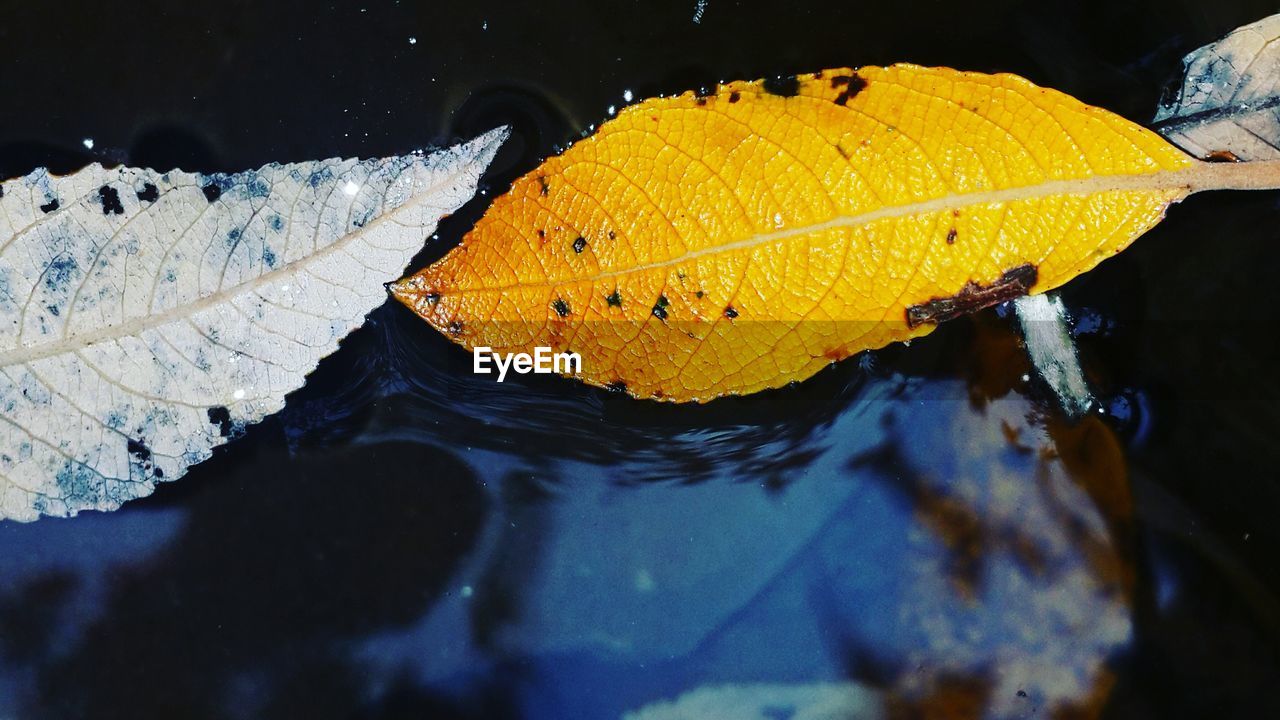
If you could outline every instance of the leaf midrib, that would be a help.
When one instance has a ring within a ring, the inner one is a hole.
[[[899,205],[889,206],[854,215],[842,215],[820,222],[754,235],[727,243],[695,249],[667,259],[599,272],[591,275],[572,276],[546,281],[452,288],[448,292],[454,296],[516,289],[550,287],[596,282],[678,265],[707,256],[752,249],[775,241],[813,234],[833,229],[859,226],[882,220],[937,212],[988,203],[1006,203],[1062,195],[1092,195],[1109,192],[1182,190],[1183,195],[1169,200],[1176,202],[1195,192],[1220,189],[1280,189],[1280,161],[1257,161],[1245,163],[1211,163],[1192,160],[1189,166],[1176,170],[1159,170],[1152,173],[1112,175],[1093,175],[1086,178],[1046,181],[1031,185],[950,195]]]

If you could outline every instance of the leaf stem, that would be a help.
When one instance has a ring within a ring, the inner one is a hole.
[[[1202,191],[1219,190],[1257,190],[1280,189],[1280,159],[1260,161],[1236,162],[1212,162],[1198,161],[1190,168],[1179,172],[1186,177],[1189,191],[1193,193]]]

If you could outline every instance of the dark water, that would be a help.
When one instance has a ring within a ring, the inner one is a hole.
[[[1280,717],[1280,443],[1274,312],[1280,206],[1274,193],[1193,197],[1129,250],[1066,287],[1086,371],[1106,411],[1071,426],[1033,380],[1006,310],[953,322],[925,340],[848,360],[793,388],[696,407],[661,406],[608,395],[559,378],[495,382],[468,373],[468,357],[397,305],[382,306],[289,400],[287,408],[158,493],[114,513],[0,526],[0,718],[611,718],[700,690],[689,718],[928,717],[1175,718]],[[602,120],[628,89],[637,98],[738,78],[904,60],[1020,74],[1145,122],[1183,53],[1275,10],[1266,3],[797,3],[705,2],[554,5],[543,3],[38,3],[0,1],[0,176],[16,176],[42,164],[63,172],[95,160],[227,172],[275,161],[394,154],[512,123],[516,132],[487,179],[488,193],[445,222],[414,267],[444,253],[512,179]]]

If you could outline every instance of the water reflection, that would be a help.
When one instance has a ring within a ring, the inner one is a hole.
[[[1131,525],[1123,459],[1111,431],[1094,419],[1073,429],[1038,419],[1038,406],[1009,391],[1018,381],[996,356],[1022,361],[1011,335],[991,320],[951,332],[910,355],[912,381],[900,374],[902,355],[884,354],[873,364],[839,366],[817,381],[838,385],[837,403],[794,396],[798,389],[665,415],[666,406],[637,407],[627,423],[610,424],[610,396],[557,381],[496,385],[461,373],[392,380],[398,396],[367,417],[362,433],[443,441],[486,468],[500,502],[478,553],[453,581],[453,589],[412,631],[374,639],[363,653],[388,666],[415,665],[422,684],[448,687],[484,666],[513,682],[525,717],[612,716],[683,689],[691,676],[727,681],[849,678],[879,690],[886,707],[965,703],[1004,714],[1031,707],[1070,709],[1083,698],[1106,698],[1105,659],[1127,643],[1133,578]],[[382,352],[393,369],[404,353],[439,352],[427,342]],[[517,430],[533,438],[518,455],[503,452]],[[977,335],[982,359],[953,350]],[[700,480],[693,484],[641,482],[682,477]],[[414,367],[442,365],[439,357],[412,361]],[[808,415],[779,400],[821,408]],[[791,467],[779,473],[770,451]],[[959,373],[967,380],[924,380]],[[606,482],[604,466],[618,473],[615,482]]]
[[[74,608],[77,577],[64,571],[30,568],[18,577],[7,573],[0,626],[21,630],[5,633],[1,646],[7,667],[24,679],[0,704],[0,713],[26,718],[99,717],[350,717],[369,702],[368,677],[349,655],[349,643],[362,636],[409,623],[428,610],[479,532],[487,502],[470,472],[456,460],[423,446],[375,445],[291,460],[280,448],[267,448],[241,461],[224,454],[204,469],[202,490],[184,501],[181,528],[139,559],[113,558],[110,590],[91,608]],[[21,548],[27,529],[60,527],[72,532],[72,521],[5,527],[7,548]],[[98,522],[95,543],[115,543],[122,523]],[[59,539],[51,535],[46,554],[57,555]],[[60,630],[64,643],[49,642]]]
[[[522,379],[500,385],[465,372],[465,354],[389,305],[324,364],[284,410],[180,482],[116,513],[1,528],[0,713],[25,717],[622,717],[687,717],[691,707],[798,717],[829,702],[856,717],[1090,717],[1138,692],[1126,659],[1151,642],[1150,629],[1185,623],[1185,557],[1165,545],[1152,570],[1140,551],[1153,520],[1137,513],[1122,445],[1101,419],[1064,425],[1021,377],[1028,369],[1010,327],[995,314],[953,324],[920,343],[837,365],[800,387],[690,409],[640,403],[558,379]]]
[[[908,707],[927,716],[944,708],[977,708],[958,717],[1015,717],[1038,710],[1053,716],[1096,716],[1112,682],[1106,659],[1127,645],[1131,632],[1133,534],[1115,531],[1128,514],[1128,491],[1122,459],[1110,431],[1092,418],[1079,428],[1059,433],[1027,421],[1036,410],[1018,398],[994,401],[983,414],[958,417],[937,425],[895,421],[893,442],[855,461],[855,469],[866,469],[911,509],[916,525],[909,531],[903,571],[907,586],[886,622],[898,638],[850,638],[848,655],[855,676],[886,688],[892,704]],[[1105,498],[1089,492],[1099,482],[1109,483]]]

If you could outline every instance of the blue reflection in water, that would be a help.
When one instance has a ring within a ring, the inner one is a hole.
[[[643,720],[669,715],[787,718],[824,703],[841,715],[1041,717],[1113,702],[1116,717],[1275,717],[1279,611],[1271,578],[1257,576],[1275,557],[1276,393],[1273,340],[1257,321],[1274,305],[1274,196],[1225,194],[1188,201],[1132,249],[1067,285],[1090,377],[1139,460],[1132,469],[1104,425],[1063,428],[1022,382],[1022,349],[982,318],[953,322],[923,342],[845,362],[794,388],[697,407],[668,407],[607,395],[558,379],[499,384],[468,374],[466,356],[395,305],[382,308],[290,398],[287,408],[175,484],[116,513],[0,527],[0,718],[612,717],[644,707]],[[521,5],[497,33],[439,32],[410,53],[398,37],[442,27],[479,27],[490,6],[403,3],[374,30],[363,7],[307,8],[308,32],[296,33],[285,8],[209,6],[217,21],[174,25],[142,5],[38,18],[5,39],[15,57],[88,57],[96,69],[105,36],[122,71],[12,74],[19,109],[72,98],[111,97],[62,116],[133,147],[110,156],[143,166],[235,171],[273,159],[400,152],[436,134],[443,142],[511,123],[516,134],[493,165],[491,196],[596,121],[627,87],[642,97],[735,78],[849,62],[905,59],[1016,71],[1142,121],[1181,54],[1260,13],[1223,3],[1191,19],[1161,6],[979,5],[843,4],[779,11],[776,3],[708,13],[734,26],[716,34],[652,8]],[[13,113],[0,164],[19,175],[43,164],[69,171],[92,158],[60,148],[68,129],[38,113]],[[445,252],[485,208],[484,196],[445,223],[414,268]],[[209,63],[155,63],[157,26],[164,46],[205,48]],[[344,46],[362,62],[310,62]],[[222,82],[258,74],[270,67],[273,83]]]
[[[132,567],[141,566],[179,532],[184,518],[181,510],[172,509],[110,514],[90,513],[75,519],[54,519],[28,525],[0,522],[0,615],[0,659],[9,661],[2,666],[9,672],[0,672],[0,717],[23,717],[20,704],[37,675],[22,665],[21,635],[31,628],[21,627],[36,620],[27,616],[14,617],[16,595],[24,590],[34,603],[47,603],[51,606],[36,611],[55,612],[54,602],[65,602],[60,613],[76,621],[53,628],[40,640],[42,653],[56,654],[73,651],[86,625],[101,618],[114,580]]]
[[[1120,564],[1103,515],[1056,461],[1039,457],[1054,441],[1024,418],[1034,409],[1019,396],[1000,400],[979,414],[963,401],[964,387],[932,388],[937,398],[893,397],[888,382],[866,387],[856,412],[845,413],[810,439],[817,451],[800,475],[782,489],[735,481],[744,468],[723,471],[698,484],[621,485],[604,481],[609,470],[580,461],[562,460],[551,469],[557,481],[532,494],[511,489],[534,482],[512,458],[476,451],[473,461],[506,479],[497,494],[508,499],[489,520],[484,540],[434,611],[407,632],[379,636],[364,645],[364,657],[386,669],[414,666],[419,682],[464,695],[477,670],[511,673],[525,717],[610,717],[698,687],[731,683],[809,683],[853,678],[892,698],[923,701],[952,677],[971,677],[989,701],[991,717],[1042,707],[1060,709],[1089,694],[1105,658],[1129,640],[1127,599],[1111,571]],[[496,603],[510,607],[477,637],[474,619]]]
[[[284,411],[157,496],[110,514],[0,527],[2,711],[22,717],[147,716],[174,711],[202,717],[384,717],[403,710],[422,717],[677,717],[688,711],[784,717],[826,702],[855,717],[971,706],[987,717],[1097,709],[1114,678],[1106,662],[1130,645],[1134,583],[1132,508],[1123,453],[1110,430],[1095,419],[1069,429],[1021,393],[1021,367],[993,362],[989,375],[959,379],[950,363],[972,331],[984,353],[1020,358],[1008,331],[991,319],[945,332],[896,355],[892,351],[841,364],[794,388],[695,407],[636,402],[554,378],[499,384],[466,373],[464,354],[390,306],[328,359]],[[1176,570],[1162,578],[1163,595],[1178,595]]]

